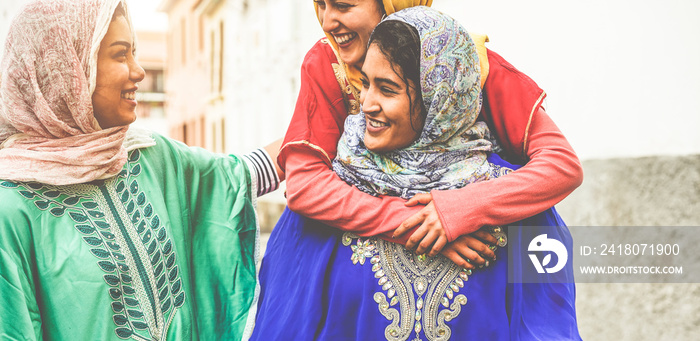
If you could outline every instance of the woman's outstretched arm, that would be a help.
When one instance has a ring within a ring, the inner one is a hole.
[[[281,139],[263,147],[255,150],[247,154],[242,155],[247,162],[252,172],[251,176],[255,177],[257,190],[257,198],[278,189],[281,183],[284,179],[284,174],[278,165],[276,160],[279,153],[279,147],[282,141]]]
[[[277,160],[281,146],[283,142],[282,138],[275,141],[263,147],[273,162],[277,174],[280,182],[285,180],[285,175],[278,163]]]

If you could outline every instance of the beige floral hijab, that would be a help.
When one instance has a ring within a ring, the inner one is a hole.
[[[92,103],[92,94],[95,88],[97,56],[100,43],[107,31],[116,7],[120,4],[126,9],[124,0],[37,0],[25,6],[12,22],[5,46],[1,69],[0,96],[0,179],[18,181],[35,181],[56,185],[83,183],[116,175],[121,169],[127,159],[127,149],[123,144],[129,126],[102,129],[94,117]],[[132,24],[127,13],[127,21]]]

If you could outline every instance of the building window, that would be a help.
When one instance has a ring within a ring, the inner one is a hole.
[[[224,67],[224,22],[220,20],[219,26],[219,30],[220,34],[219,35],[220,42],[219,59],[219,76],[218,91],[221,93],[223,90]]]
[[[222,151],[218,149],[218,127],[216,122],[212,122],[212,127],[211,125],[212,131],[212,137],[211,141],[212,149],[215,152],[222,152]]]
[[[144,92],[160,93],[164,93],[164,83],[163,70],[149,69],[145,71],[145,76],[143,80],[140,84],[140,90]]]
[[[216,70],[215,63],[216,50],[215,41],[215,33],[212,29],[210,36],[210,61],[209,65],[210,71],[210,92],[214,94],[215,88],[215,68]]]
[[[225,152],[226,150],[226,138],[225,134],[226,132],[225,119],[223,116],[220,121],[220,138],[221,152]]]
[[[201,115],[199,121],[199,127],[200,135],[198,139],[198,143],[200,147],[205,148],[206,148],[206,122],[205,115]]]
[[[167,37],[167,46],[168,56],[173,56],[167,58],[167,61],[169,65],[169,70],[175,69],[174,57],[175,55],[173,52],[175,51],[174,42],[174,36],[172,32],[168,32]]]
[[[199,26],[198,30],[199,36],[199,49],[200,51],[204,51],[205,36],[204,19],[204,15],[200,16],[198,22]]]
[[[186,63],[187,59],[187,35],[186,24],[186,20],[183,16],[181,19],[180,29],[181,28],[181,60],[183,67]]]

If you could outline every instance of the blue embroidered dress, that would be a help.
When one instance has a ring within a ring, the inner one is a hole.
[[[474,271],[463,270],[441,255],[431,258],[414,255],[402,246],[375,237],[367,238],[340,231],[286,210],[271,235],[260,272],[261,292],[253,340],[486,340],[579,339],[574,306],[575,292],[571,266],[565,268],[558,279],[561,283],[519,283],[523,270],[530,260],[519,246],[535,235],[521,233],[520,226],[537,226],[536,233],[545,233],[571,247],[571,237],[564,223],[553,208],[531,218],[503,227],[491,228],[500,245],[496,250],[497,260],[488,267]],[[363,141],[365,119],[363,114],[348,117],[333,168],[343,180],[371,194],[409,197],[416,193],[458,187],[503,176],[518,168],[492,153],[488,126],[476,121],[480,106],[479,71],[475,49],[465,30],[451,19],[426,7],[414,7],[388,16],[386,20],[401,20],[416,28],[421,40],[421,90],[427,110],[426,123],[418,140],[409,147],[381,155],[366,150]],[[509,268],[506,244],[514,253],[513,266]],[[505,229],[515,229],[514,240],[507,241]]]
[[[0,180],[0,334],[3,339],[92,340],[236,340],[242,338],[251,307],[255,307],[257,222],[253,206],[256,185],[248,167],[241,157],[215,155],[156,135],[154,146],[130,150],[127,164],[117,177],[85,184],[58,186]]]

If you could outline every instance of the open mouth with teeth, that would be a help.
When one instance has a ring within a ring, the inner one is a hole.
[[[382,122],[369,118],[367,118],[367,125],[370,127],[379,129],[380,128],[388,127],[389,125],[389,124]]]
[[[343,45],[348,43],[358,36],[357,35],[356,33],[347,33],[349,34],[335,35],[334,36],[335,40],[338,45]]]
[[[121,98],[129,100],[135,100],[135,92],[131,91],[133,92],[126,92],[121,94]]]

